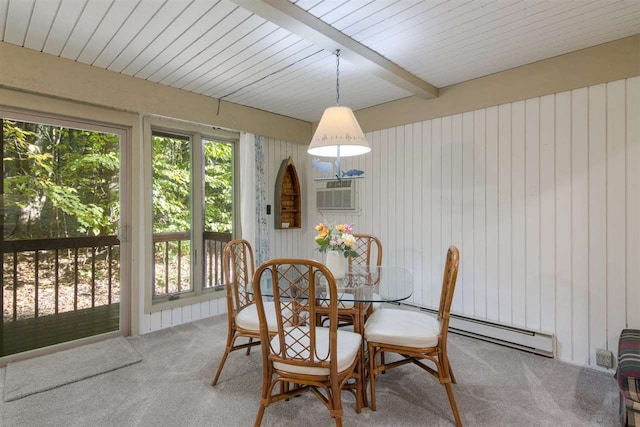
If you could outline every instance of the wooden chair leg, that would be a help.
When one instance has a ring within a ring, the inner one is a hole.
[[[447,359],[449,373],[450,375],[451,380],[453,384],[456,384],[456,382],[454,374],[452,370],[450,362]]]
[[[265,405],[261,403],[259,409],[255,423],[255,427],[259,427],[261,424],[262,419],[264,414],[265,409]]]
[[[222,358],[220,362],[215,376],[213,380],[211,385],[214,386],[217,384],[220,375],[222,371],[224,365],[229,354],[232,350],[237,337],[233,331],[234,330],[230,330],[227,337],[227,344]]]
[[[376,380],[375,370],[377,369],[375,361],[375,347],[369,345],[368,349],[369,353],[369,373],[370,391],[371,397],[370,407],[372,411],[376,411],[376,407],[375,384],[375,378]]]
[[[246,356],[250,355],[250,351],[252,347],[250,346],[248,348],[247,346]],[[249,344],[251,344],[253,341],[253,337],[249,337]]]
[[[229,347],[227,347],[220,362],[215,376],[211,384],[213,387],[217,384],[219,377],[221,373],[226,360],[229,353],[230,352]]]
[[[341,397],[341,390],[338,384],[332,384],[330,391],[331,396],[329,398],[333,404],[331,404],[332,410],[332,415],[335,419],[336,427],[342,427],[342,419],[343,411]]]
[[[459,427],[463,426],[459,415],[458,410],[450,383],[446,382],[448,383],[444,383],[453,413],[455,421],[457,426]]]
[[[367,385],[364,381],[365,370],[363,365],[363,361],[361,358],[358,364],[357,370],[358,372],[358,376],[356,386],[356,413],[360,414],[362,409],[365,405],[365,400],[366,390],[363,394],[363,388]]]

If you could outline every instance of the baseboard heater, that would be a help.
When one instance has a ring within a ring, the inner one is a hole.
[[[545,332],[529,330],[511,326],[455,314],[451,314],[450,323],[450,331],[467,336],[481,339],[514,348],[534,353],[548,357],[555,357],[555,338],[553,334]],[[409,308],[427,312],[437,315],[437,310],[406,303],[400,304]]]

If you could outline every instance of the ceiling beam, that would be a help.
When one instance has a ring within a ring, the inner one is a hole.
[[[340,49],[340,57],[363,70],[373,74],[420,97],[430,99],[438,96],[438,88],[410,73],[396,64],[329,25],[287,0],[231,0],[236,4],[269,21],[301,37],[309,42],[330,52]]]

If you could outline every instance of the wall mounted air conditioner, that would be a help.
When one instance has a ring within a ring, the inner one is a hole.
[[[357,209],[357,203],[356,180],[332,180],[318,182],[316,188],[316,206],[319,211],[328,211],[335,212],[340,211],[355,212]]]

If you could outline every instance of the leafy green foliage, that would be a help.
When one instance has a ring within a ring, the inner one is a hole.
[[[190,142],[188,138],[174,138],[162,137],[153,135],[153,189],[154,233],[169,232],[176,232],[190,230],[191,207],[190,202]]]
[[[153,190],[154,220],[154,232],[172,232],[189,230],[191,218],[190,196],[191,180],[190,164],[191,144],[188,138],[153,135],[153,169],[154,173]],[[233,169],[232,164],[233,146],[228,143],[206,140],[202,142],[204,162],[204,227],[205,231],[232,232]]]
[[[49,238],[115,234],[120,215],[119,192],[120,151],[118,135],[3,119],[5,239]],[[187,231],[191,226],[191,142],[188,138],[153,135],[153,199],[154,233]],[[206,140],[201,142],[204,155],[204,214],[206,231],[232,232],[233,171],[233,147],[229,143]]]
[[[205,211],[204,216],[205,223],[204,226],[206,231],[225,232],[231,232],[233,220],[232,218],[233,182],[233,162],[232,160],[233,150],[232,144],[212,141],[204,141],[204,157],[205,161],[204,180]]]
[[[3,120],[5,228],[5,238],[15,239],[68,237],[92,235],[115,234],[119,216],[119,138],[115,135],[26,122]]]

